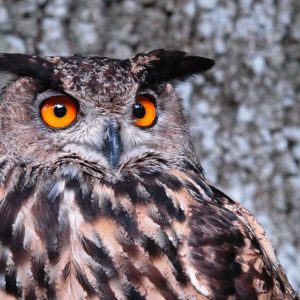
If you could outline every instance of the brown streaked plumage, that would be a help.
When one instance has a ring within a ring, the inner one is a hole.
[[[209,69],[213,64],[212,60],[188,55],[179,51],[154,50],[125,60],[96,57],[40,57],[17,54],[0,54],[0,299],[226,299],[299,299],[290,285],[262,228],[249,212],[207,182],[194,152],[180,100],[174,89],[175,82]],[[41,118],[39,111],[45,100],[53,96],[66,95],[75,99],[78,109],[76,121],[63,129],[55,129],[46,125]],[[145,128],[137,127],[133,117],[133,109],[138,95],[145,95],[155,103],[157,114],[155,122]]]

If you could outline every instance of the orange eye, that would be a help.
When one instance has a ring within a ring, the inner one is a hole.
[[[47,126],[58,129],[64,128],[68,126],[73,123],[76,119],[77,113],[77,106],[75,102],[71,97],[63,95],[59,95],[57,96],[53,96],[45,100],[42,104],[40,108],[40,114],[42,119]]]
[[[156,107],[154,103],[151,99],[146,96],[137,96],[135,106],[134,104],[133,111],[133,115],[135,119],[135,125],[139,127],[145,128],[150,127],[155,124],[156,119],[157,121],[157,116]]]

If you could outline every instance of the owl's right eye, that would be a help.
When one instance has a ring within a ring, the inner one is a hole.
[[[65,95],[54,96],[50,97],[43,101],[40,107],[40,114],[43,121],[46,125],[52,128],[58,129],[62,129],[67,127],[76,121],[77,115],[77,105],[74,99],[69,96]]]

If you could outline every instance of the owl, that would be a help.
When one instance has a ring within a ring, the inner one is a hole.
[[[0,54],[0,299],[99,299],[112,300],[141,299],[299,299],[291,287],[263,229],[250,213],[208,182],[194,151],[180,98],[175,91],[176,84],[213,67],[213,60],[188,54],[182,51],[157,49],[146,53],[140,53],[129,59],[115,59],[104,57],[86,57],[78,55],[67,57],[43,57],[20,54]]]

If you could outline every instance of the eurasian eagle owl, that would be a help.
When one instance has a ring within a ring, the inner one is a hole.
[[[246,210],[207,182],[194,152],[180,99],[174,89],[175,83],[212,67],[213,60],[186,54],[180,51],[153,50],[124,60],[99,57],[85,57],[78,55],[67,57],[42,57],[18,54],[0,54],[0,299],[232,299],[297,299],[282,270],[262,228]]]

